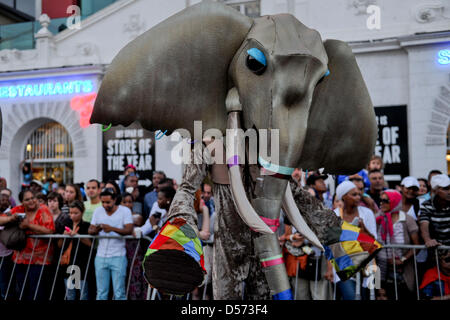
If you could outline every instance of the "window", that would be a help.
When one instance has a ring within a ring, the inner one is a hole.
[[[33,17],[35,16],[35,9],[36,11],[35,5],[35,1],[33,0],[17,0],[15,1],[16,5],[15,8],[17,10],[27,14]]]
[[[260,0],[246,0],[248,1],[242,0],[222,0],[220,1],[234,8],[239,11],[243,14],[249,17],[254,18],[259,17],[260,15]]]
[[[5,5],[16,10],[26,14],[32,17],[35,17],[36,4],[35,0],[0,0],[0,3]]]
[[[33,158],[33,178],[42,181],[51,177],[58,183],[73,183],[73,148],[70,136],[64,127],[60,124],[56,122],[49,122],[40,127],[29,135],[24,152],[24,159],[29,163]]]
[[[0,3],[10,7],[14,7],[14,0],[0,0]]]

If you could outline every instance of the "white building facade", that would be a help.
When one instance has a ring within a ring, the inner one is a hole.
[[[284,13],[291,13],[306,25],[319,31],[323,39],[336,39],[347,41],[352,47],[376,108],[402,106],[406,111],[407,142],[400,152],[406,152],[410,175],[425,177],[432,168],[447,172],[447,132],[450,113],[450,57],[445,56],[448,49],[450,54],[450,0],[288,0],[262,0],[258,1],[225,1],[250,16]],[[84,182],[92,178],[102,179],[102,129],[100,125],[85,125],[83,110],[78,110],[72,105],[75,97],[84,97],[89,105],[89,97],[97,92],[107,67],[119,50],[136,37],[173,14],[199,1],[179,0],[120,0],[82,21],[79,28],[65,30],[55,35],[48,30],[48,17],[41,16],[40,20],[42,27],[36,35],[36,48],[28,50],[0,50],[0,105],[3,117],[3,135],[0,150],[0,175],[6,178],[11,189],[16,192],[20,188],[21,176],[18,164],[26,158],[27,152],[33,152],[28,145],[38,129],[47,124],[60,125],[69,137],[57,154],[37,159],[37,163],[63,163],[62,167],[73,167],[73,182]],[[181,181],[181,166],[169,162],[172,143],[166,137],[156,142],[155,169],[164,171],[171,177]],[[394,146],[386,157],[387,162],[399,156]],[[391,139],[397,134],[392,130]],[[50,82],[53,87],[45,87]]]

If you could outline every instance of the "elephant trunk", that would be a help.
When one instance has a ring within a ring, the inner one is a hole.
[[[266,175],[261,176],[257,181],[256,196],[250,204],[246,196],[238,164],[244,162],[238,161],[246,159],[243,153],[242,141],[238,136],[237,132],[241,126],[239,120],[240,112],[233,111],[229,112],[227,129],[227,154],[231,189],[238,213],[242,217],[243,221],[255,231],[259,232],[259,236],[254,241],[256,252],[261,262],[272,295],[274,299],[292,299],[292,294],[277,236],[274,232],[279,224],[280,212],[282,201],[284,197],[287,186],[288,180],[276,178]]]
[[[261,234],[254,239],[254,245],[264,271],[273,298],[279,300],[287,300],[292,299],[291,289],[282,256],[282,253],[276,232],[273,234]],[[275,231],[279,224],[280,213],[282,202],[288,182],[288,180],[282,179],[273,176],[263,175],[258,179],[255,192],[256,196],[252,201],[253,208],[259,213],[262,218],[267,224],[272,225],[272,230]]]

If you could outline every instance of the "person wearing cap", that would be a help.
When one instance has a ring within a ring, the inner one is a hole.
[[[420,212],[420,207],[419,200],[417,199],[420,186],[419,181],[415,177],[409,176],[404,178],[401,182],[402,206],[400,212],[407,214],[417,221],[417,218]]]
[[[370,209],[360,206],[359,204],[361,200],[361,193],[357,186],[352,182],[347,180],[338,185],[336,189],[336,199],[344,201],[344,208],[335,208],[334,212],[345,221],[362,229],[371,236],[376,239],[377,235],[376,223],[374,214]],[[337,286],[344,300],[354,300],[356,296],[356,281],[352,278],[346,281],[340,281],[339,276],[335,275]],[[363,287],[367,287],[367,282],[366,278],[363,283]]]
[[[450,187],[450,178],[445,174],[439,174],[433,176],[430,183],[432,190],[432,196],[430,200],[423,202],[420,209],[421,211],[419,218],[421,234],[426,246],[429,248],[435,247],[439,245],[450,245],[450,195],[449,191]]]
[[[328,178],[328,174],[321,174],[317,172],[315,172],[308,176],[308,177],[306,181],[306,184],[313,189],[316,198],[320,200],[326,207],[331,209],[332,207],[332,203],[330,199],[327,198],[329,197],[323,196],[328,192],[327,187],[324,181]]]
[[[30,188],[33,192],[33,193],[37,194],[37,193],[41,192],[45,194],[46,194],[45,190],[43,188],[43,184],[39,180],[33,179],[30,184]]]

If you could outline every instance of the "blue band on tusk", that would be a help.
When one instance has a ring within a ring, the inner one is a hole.
[[[259,156],[258,158],[258,162],[259,162],[261,166],[267,170],[277,173],[285,175],[290,175],[293,173],[294,169],[294,168],[287,167],[274,164],[270,163]]]
[[[286,289],[288,290],[283,291],[272,296],[273,300],[293,300],[293,297],[291,289]]]

